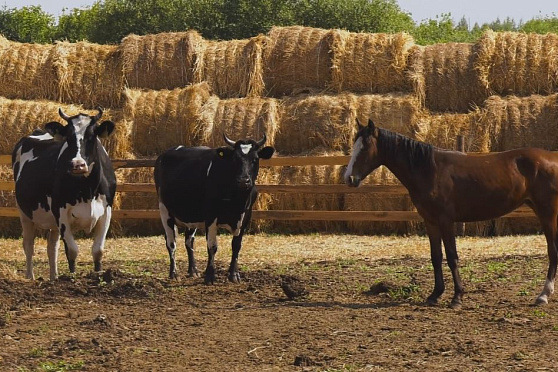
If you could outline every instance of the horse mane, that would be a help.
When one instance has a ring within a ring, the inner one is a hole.
[[[431,164],[434,150],[436,148],[432,145],[427,143],[412,139],[403,135],[379,127],[381,141],[378,141],[378,144],[381,148],[383,153],[390,157],[395,158],[402,155],[408,159],[412,168]]]

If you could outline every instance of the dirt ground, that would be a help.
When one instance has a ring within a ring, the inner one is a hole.
[[[1,240],[0,260],[0,364],[2,371],[382,371],[414,370],[435,371],[558,371],[558,296],[553,296],[547,306],[532,306],[542,287],[547,267],[546,249],[542,237],[462,238],[457,241],[461,256],[461,273],[467,290],[462,310],[452,310],[448,306],[453,290],[448,271],[445,267],[446,291],[439,306],[431,307],[422,304],[434,285],[426,238],[420,237],[301,236],[247,236],[240,257],[242,283],[233,285],[225,280],[230,253],[227,237],[221,237],[217,261],[217,284],[203,285],[203,278],[186,278],[186,256],[182,246],[177,256],[181,275],[178,280],[167,280],[168,264],[162,237],[108,240],[103,273],[93,273],[87,240],[80,240],[82,248],[76,275],[69,276],[63,252],[59,260],[61,277],[57,282],[49,282],[44,240],[38,242],[35,267],[36,281],[25,280],[23,252],[19,240]],[[200,269],[206,265],[202,237],[197,242]]]

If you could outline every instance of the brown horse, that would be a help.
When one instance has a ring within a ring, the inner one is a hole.
[[[381,165],[386,166],[408,190],[411,199],[425,223],[430,243],[432,264],[434,269],[435,284],[433,291],[427,299],[427,303],[435,304],[445,288],[442,270],[442,240],[444,244],[447,262],[452,274],[455,290],[451,305],[454,309],[460,307],[464,291],[458,268],[458,259],[453,222],[470,222],[497,218],[512,211],[525,203],[533,209],[541,224],[548,245],[549,266],[545,284],[541,293],[536,300],[536,304],[548,304],[548,298],[553,292],[558,259],[557,247],[558,185],[558,153],[536,148],[526,148],[497,153],[472,155],[454,151],[443,150],[378,127],[369,119],[368,126],[360,127],[353,146],[352,156],[345,175],[345,181],[350,186],[356,187],[370,173]]]

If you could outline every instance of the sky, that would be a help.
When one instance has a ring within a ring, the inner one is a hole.
[[[438,15],[450,13],[453,19],[457,22],[464,16],[470,25],[494,22],[498,18],[502,21],[509,17],[514,19],[516,23],[525,22],[533,18],[541,16],[558,16],[558,0],[553,0],[398,0],[401,9],[411,14],[417,24],[426,19],[435,19]],[[9,8],[17,8],[30,5],[40,5],[44,11],[55,16],[61,15],[63,8],[71,9],[86,6],[91,6],[96,0],[0,0],[0,6],[5,5]]]

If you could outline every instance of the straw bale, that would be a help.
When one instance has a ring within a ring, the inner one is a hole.
[[[480,125],[490,136],[490,151],[501,151],[523,147],[538,147],[550,150],[558,150],[558,131],[556,125],[558,121],[558,93],[547,96],[533,95],[526,97],[509,96],[505,97],[493,96],[486,101],[484,107],[478,112]]]
[[[407,59],[407,68],[405,72],[407,81],[408,81],[411,87],[411,91],[415,94],[421,105],[425,105],[426,86],[426,82],[425,82],[423,57],[425,47],[418,45],[414,45],[409,48]]]
[[[404,32],[392,34],[378,33],[355,33],[339,30],[332,30],[333,41],[331,46],[332,58],[332,84],[337,92],[348,90],[357,93],[385,93],[395,91],[409,91],[412,87],[409,81],[407,81],[405,72],[409,50],[414,43],[413,37]]]
[[[466,113],[476,106],[481,104],[489,96],[488,91],[484,88],[478,72],[474,66],[477,53],[477,45],[468,43],[445,43],[426,46],[423,50],[422,61],[418,58],[414,63],[422,63],[422,69],[424,78],[425,104],[428,109],[436,111],[450,111],[462,113]],[[415,70],[421,68],[414,66]]]
[[[2,44],[4,48],[0,54],[0,96],[13,99],[17,98],[22,99],[44,99],[57,100],[58,91],[56,73],[53,63],[52,58],[53,45],[22,43],[7,41],[4,39]]]
[[[489,134],[479,122],[477,111],[466,114],[453,113],[433,114],[428,113],[419,118],[419,125],[421,132],[417,134],[417,139],[424,141],[442,149],[455,150],[458,136],[462,135],[464,139],[464,148],[465,152],[489,152],[490,142]]]
[[[391,93],[382,95],[374,94],[351,95],[351,100],[352,108],[356,112],[356,116],[362,125],[366,125],[370,117],[377,126],[396,132],[414,139],[418,130],[417,123],[422,114],[421,104],[419,100],[415,95],[402,93]]]
[[[319,166],[285,166],[275,170],[277,177],[274,183],[283,185],[304,184],[344,184],[343,180],[344,166],[331,166],[321,165]],[[295,193],[276,193],[272,195],[272,200],[268,208],[270,210],[316,210],[320,211],[339,210],[343,210],[343,194]],[[344,230],[344,222],[330,221],[272,221],[271,227],[274,231],[291,232],[304,232],[306,233],[315,231],[330,232],[340,232]],[[343,155],[343,153],[336,151],[333,152],[321,149],[318,149],[306,155],[321,156],[332,156]]]
[[[194,81],[194,68],[204,40],[201,35],[194,30],[184,32],[162,33],[142,36],[130,35],[124,38],[119,46],[119,51],[122,55],[123,69],[128,87],[133,88],[162,89],[172,89],[186,86]]]
[[[155,156],[173,146],[180,145],[190,146],[200,144],[196,136],[196,124],[199,120],[198,116],[203,105],[210,97],[210,92],[207,83],[192,84],[184,88],[178,88],[171,90],[149,90],[125,89],[124,115],[125,119],[132,122],[132,147],[136,154],[142,156]]]
[[[264,52],[264,68],[263,72],[266,90],[269,96],[278,97],[289,95],[304,89],[314,89],[320,91],[326,90],[332,83],[331,57],[330,53],[333,31],[315,28],[295,26],[287,27],[272,27],[268,34],[269,40]]]
[[[279,114],[279,104],[277,99],[269,98],[235,98],[222,100],[213,98],[208,100],[201,110],[200,119],[198,126],[202,144],[212,147],[216,147],[224,145],[223,134],[234,140],[249,138],[260,140],[265,132],[267,138],[266,145],[274,145],[276,134],[278,130]]]
[[[356,132],[356,114],[354,108],[354,97],[348,93],[340,95],[303,95],[288,97],[283,100],[280,128],[280,132],[276,138],[276,148],[282,154],[296,154],[308,152],[320,147],[326,151],[338,151],[349,152]]]
[[[205,41],[195,67],[194,73],[196,82],[207,81],[215,94],[222,98],[251,97],[257,97],[263,95],[264,91],[263,70],[263,62],[262,58],[264,47],[268,40],[266,36],[260,35],[250,39],[223,41]]]
[[[58,100],[68,103],[81,104],[86,108],[107,107],[119,107],[122,92],[124,85],[124,77],[118,51],[116,46],[95,44],[86,42],[71,43],[67,42],[57,42],[54,47],[52,59],[58,78]]]
[[[558,87],[558,35],[551,33],[544,35],[531,33],[527,34],[514,32],[494,32],[487,29],[478,41],[478,56],[475,66],[486,89],[496,94],[506,95],[511,94],[523,96],[534,94],[550,94],[557,91]]]

